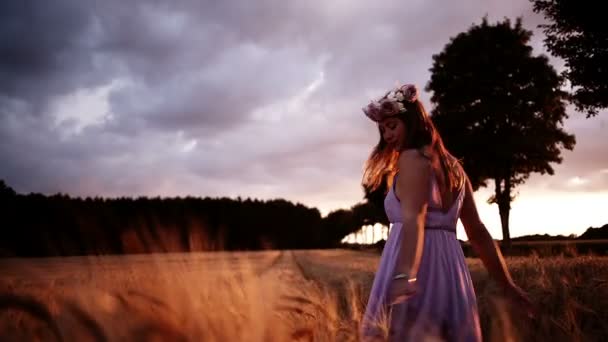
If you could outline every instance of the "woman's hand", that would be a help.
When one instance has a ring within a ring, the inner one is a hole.
[[[413,296],[416,292],[416,284],[415,280],[411,281],[406,278],[401,278],[399,279],[392,279],[389,287],[388,296],[388,304],[393,305],[402,303]]]
[[[538,309],[535,304],[533,304],[526,292],[516,285],[512,284],[506,288],[505,294],[508,299],[515,307],[524,311],[529,318],[538,318]]]

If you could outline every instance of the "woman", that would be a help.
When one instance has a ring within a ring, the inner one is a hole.
[[[393,226],[383,250],[362,323],[362,336],[365,340],[385,337],[386,326],[390,341],[421,341],[430,336],[437,337],[450,341],[482,341],[474,289],[461,247],[456,237],[457,219],[462,221],[471,245],[478,254],[491,275],[502,287],[507,295],[533,312],[525,293],[513,282],[499,250],[478,215],[470,182],[458,160],[447,151],[437,131],[419,99],[416,86],[404,84],[390,91],[380,99],[363,108],[364,113],[379,126],[380,140],[367,161],[362,184],[369,190],[377,189],[386,179],[391,185],[384,202],[386,213]]]

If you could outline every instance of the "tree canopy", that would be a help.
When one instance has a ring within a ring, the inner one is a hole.
[[[452,38],[440,53],[433,56],[432,75],[426,89],[432,92],[431,101],[434,105],[431,116],[449,150],[461,160],[475,190],[491,181],[494,183],[494,195],[488,200],[498,205],[502,225],[503,239],[508,246],[510,239],[508,217],[515,187],[524,183],[531,173],[554,174],[551,163],[562,163],[561,148],[572,150],[575,144],[575,137],[562,129],[563,120],[567,118],[565,107],[567,95],[561,88],[563,80],[549,63],[545,56],[533,56],[529,43],[532,33],[524,29],[519,17],[514,26],[509,19],[490,25],[484,17],[481,24],[472,27]]]
[[[542,13],[550,23],[538,26],[543,29],[546,36],[544,43],[550,53],[564,60],[566,65],[566,69],[563,74],[569,81],[573,89],[571,100],[578,110],[586,112],[588,117],[596,115],[599,110],[608,108],[608,35],[601,1],[549,0],[530,0],[533,4],[534,12]]]

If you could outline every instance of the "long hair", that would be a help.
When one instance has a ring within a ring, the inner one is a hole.
[[[397,163],[400,150],[415,149],[432,161],[437,160],[444,175],[446,189],[452,190],[460,188],[464,182],[464,172],[460,163],[445,147],[440,135],[419,99],[412,103],[404,102],[405,111],[395,116],[405,124],[405,138],[403,144],[397,150],[389,148],[380,131],[380,140],[374,148],[365,164],[362,183],[367,192],[372,192],[382,186],[389,187],[385,184],[391,184],[395,175],[399,171]],[[430,153],[426,153],[422,149],[426,146],[430,146]]]

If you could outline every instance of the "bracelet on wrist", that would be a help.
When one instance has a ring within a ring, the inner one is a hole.
[[[393,280],[406,279],[408,283],[413,283],[417,281],[416,277],[410,278],[409,274],[405,273],[398,273],[400,274],[396,274],[393,278]]]

